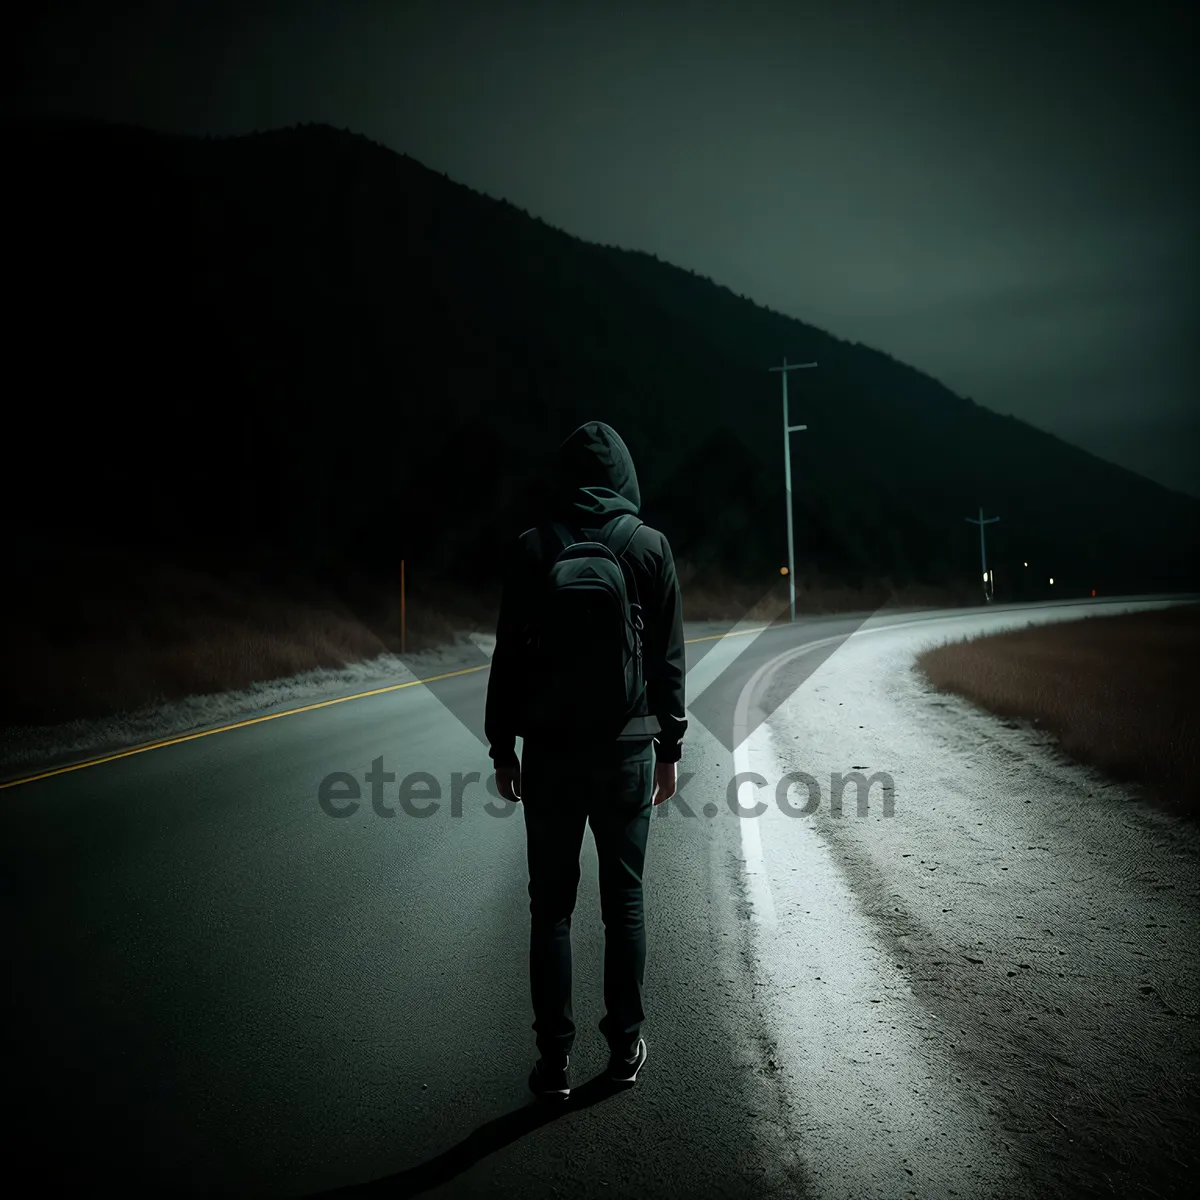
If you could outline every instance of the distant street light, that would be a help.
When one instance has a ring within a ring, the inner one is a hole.
[[[788,557],[788,566],[786,571],[789,581],[790,621],[795,622],[795,588],[792,501],[790,453],[790,433],[794,431],[804,431],[807,425],[789,425],[787,372],[794,369],[816,368],[817,363],[793,364],[789,365],[785,356],[782,366],[769,368],[770,371],[780,371],[782,379],[783,431],[784,446]]]

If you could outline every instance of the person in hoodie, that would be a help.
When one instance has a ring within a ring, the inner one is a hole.
[[[506,568],[486,702],[485,731],[501,796],[522,803],[527,837],[531,929],[529,949],[530,986],[538,1057],[528,1083],[538,1096],[564,1098],[570,1093],[569,1063],[574,1037],[570,928],[580,874],[580,853],[586,824],[591,826],[597,851],[605,939],[604,978],[605,1015],[599,1027],[609,1047],[608,1080],[632,1084],[645,1061],[643,987],[646,953],[642,880],[652,806],[672,797],[685,729],[685,657],[680,590],[670,545],[663,533],[642,523],[625,554],[643,612],[644,689],[640,704],[616,740],[571,739],[571,743],[517,728],[523,688],[522,634],[530,609],[531,592],[563,546],[548,526],[556,520],[584,541],[622,513],[640,514],[641,498],[635,467],[625,443],[610,425],[592,420],[577,428],[558,448],[555,497],[545,523],[522,533]],[[522,757],[515,750],[516,736],[523,736]]]

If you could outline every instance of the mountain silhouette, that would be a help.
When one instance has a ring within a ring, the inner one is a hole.
[[[1198,502],[956,394],[912,366],[784,315],[652,255],[588,243],[361,136],[318,124],[230,138],[186,137],[64,118],[7,122],[10,192],[10,425],[3,485],[5,533],[14,548],[116,545],[136,552],[292,561],[391,579],[402,556],[428,574],[460,581],[495,581],[509,540],[536,516],[558,441],[584,419],[607,420],[628,442],[648,496],[643,514],[704,570],[767,579],[786,558],[779,374],[767,371],[783,359],[820,365],[791,375],[791,420],[809,426],[792,437],[797,563],[856,583],[875,578],[935,584],[979,578],[977,508],[1002,517],[986,534],[1001,599],[1032,576],[1056,575],[1056,595],[1195,587]]]

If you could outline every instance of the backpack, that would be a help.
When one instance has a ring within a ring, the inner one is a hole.
[[[561,523],[550,526],[562,545],[535,591],[526,631],[525,727],[536,732],[571,733],[593,740],[615,740],[636,710],[644,690],[642,645],[643,617],[631,571],[627,577],[624,555],[642,521],[631,514],[621,514],[596,532],[596,540],[579,540]]]

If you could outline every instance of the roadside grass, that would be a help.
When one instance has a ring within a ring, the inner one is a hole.
[[[1143,785],[1166,809],[1193,820],[1200,812],[1200,694],[1194,674],[1200,658],[1200,604],[1153,611],[1090,617],[1077,621],[1037,625],[934,647],[918,657],[917,666],[937,689],[956,693],[1001,717],[1029,720],[1036,729],[1053,735],[1063,752],[1120,780]]]
[[[941,587],[922,585],[895,585],[887,578],[859,586],[852,586],[818,575],[797,573],[796,608],[799,615],[815,615],[925,607],[956,607],[979,604],[981,597],[978,587],[973,584]],[[677,564],[683,597],[684,620],[713,621],[744,619],[769,623],[788,619],[789,599],[786,576],[773,577],[766,585],[729,582],[697,568],[691,563],[681,560]]]
[[[399,579],[390,587],[339,575],[336,588],[274,571],[271,563],[247,563],[215,569],[152,560],[120,551],[86,553],[58,548],[24,564],[19,586],[7,592],[0,636],[8,686],[0,694],[0,729],[24,729],[106,718],[193,697],[238,692],[253,685],[366,662],[401,651]],[[493,633],[500,589],[426,583],[417,572],[407,589],[405,650],[412,654],[448,645],[464,633]],[[685,620],[787,619],[787,581],[773,578],[765,586],[732,584],[697,571],[686,562],[680,564]],[[819,578],[798,579],[798,609],[802,614],[873,609],[885,605],[954,604],[976,600],[943,589],[894,589],[886,580],[869,588],[842,587]]]
[[[399,596],[361,590],[351,601],[311,582],[265,580],[247,571],[217,574],[198,568],[131,560],[94,570],[76,569],[70,578],[34,577],[20,597],[8,597],[0,637],[8,684],[0,695],[0,727],[35,727],[104,718],[190,697],[240,691],[257,683],[368,661],[400,650]],[[483,615],[462,597],[437,593],[409,597],[406,650],[416,652],[449,643],[458,632],[482,627]]]
[[[158,610],[127,622],[115,619],[115,614],[91,613],[87,633],[30,624],[3,637],[9,680],[0,714],[3,725],[44,725],[70,720],[97,718],[190,695],[240,689],[260,680],[285,677],[319,667],[331,667],[383,653],[382,642],[370,629],[337,607],[261,595],[240,595],[233,589],[222,589],[222,604],[209,610],[187,607]]]

